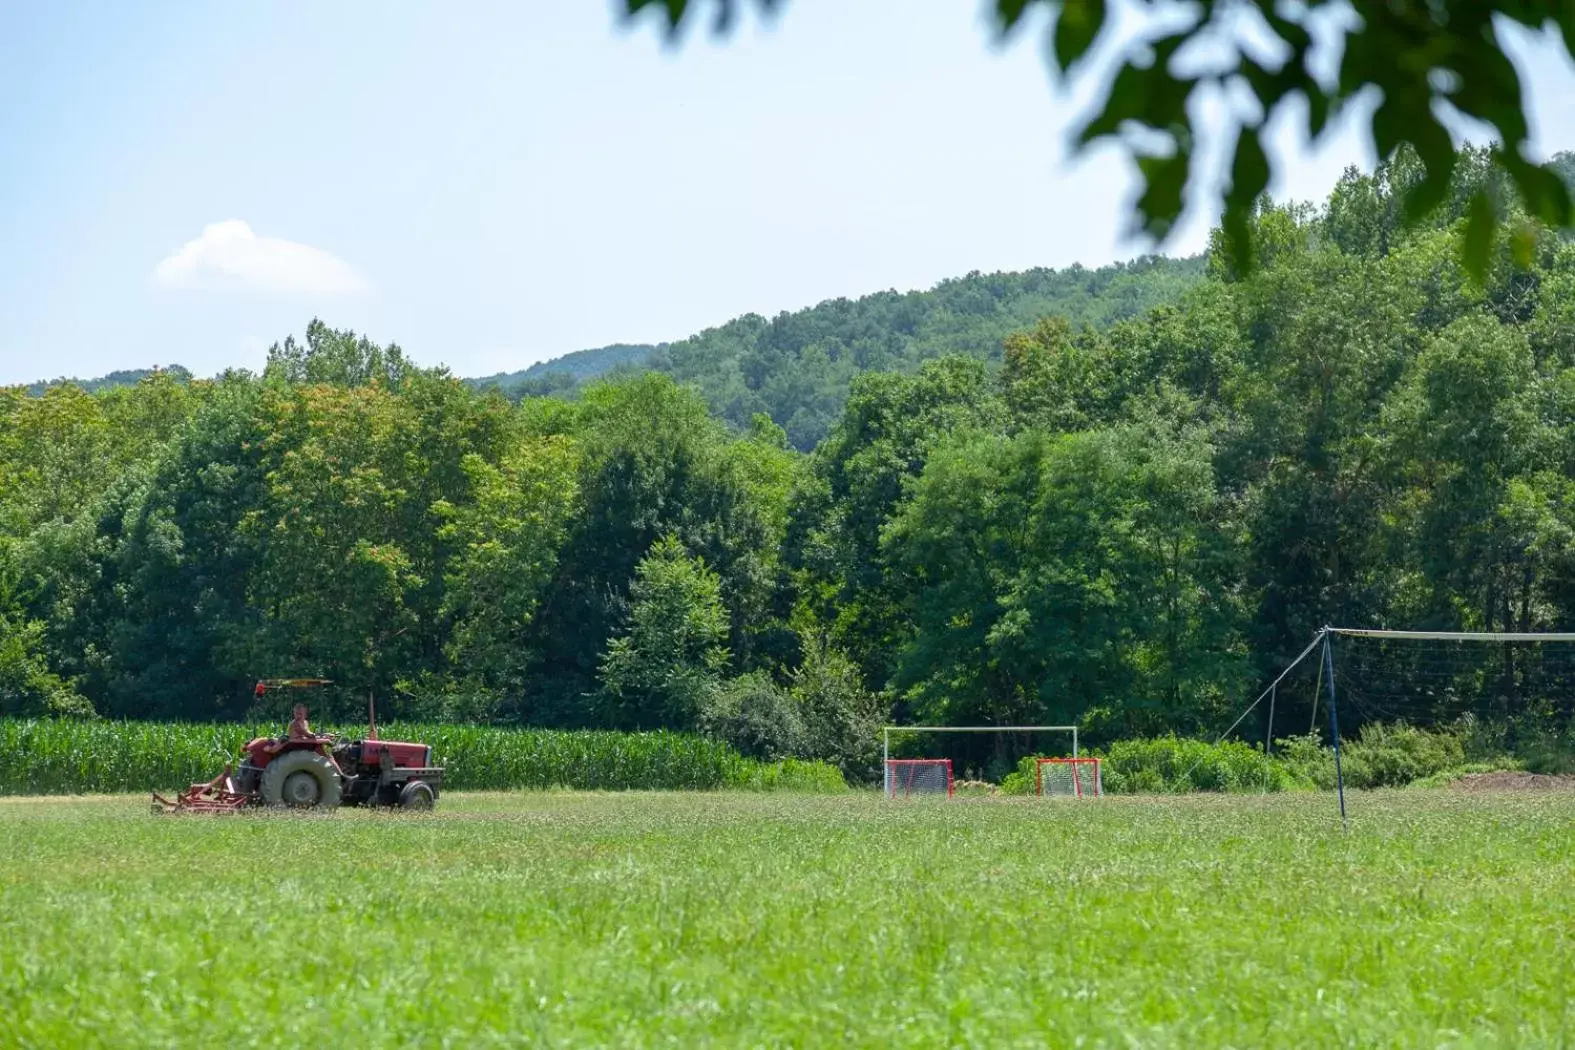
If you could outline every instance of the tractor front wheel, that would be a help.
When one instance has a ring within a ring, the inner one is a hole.
[[[342,787],[339,774],[329,759],[313,751],[290,751],[273,759],[263,770],[258,793],[265,805],[304,808],[334,809],[341,803]]]
[[[400,792],[399,801],[402,808],[414,810],[429,810],[433,808],[435,800],[435,794],[431,786],[419,780],[414,780],[407,783]]]

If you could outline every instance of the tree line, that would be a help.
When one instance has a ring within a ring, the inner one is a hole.
[[[1575,247],[1555,237],[1500,245],[1485,282],[1467,276],[1456,249],[1468,202],[1501,178],[1485,153],[1468,152],[1457,166],[1458,192],[1419,228],[1399,222],[1417,169],[1403,154],[1373,173],[1349,172],[1321,206],[1261,202],[1250,228],[1257,266],[1244,278],[1224,234],[1215,234],[1200,278],[1169,302],[1099,327],[1050,315],[1005,336],[997,353],[939,353],[910,369],[857,371],[824,437],[807,453],[763,410],[742,421],[717,392],[658,370],[583,385],[574,398],[509,399],[412,363],[401,350],[320,323],[272,348],[262,375],[232,371],[208,381],[155,372],[131,388],[0,390],[0,713],[215,720],[262,714],[249,686],[261,676],[313,674],[333,679],[325,715],[353,715],[372,693],[392,716],[555,726],[703,729],[759,756],[827,756],[851,770],[867,765],[880,721],[1082,723],[1090,738],[1224,728],[1249,692],[1327,623],[1491,630],[1571,629],[1575,624]]]

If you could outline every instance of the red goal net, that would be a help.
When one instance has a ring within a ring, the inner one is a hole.
[[[1079,798],[1098,797],[1102,795],[1102,785],[1100,759],[1091,757],[1073,758],[1039,758],[1036,763],[1036,794],[1043,796],[1055,796]]]
[[[908,797],[921,794],[943,795],[949,798],[953,793],[952,763],[950,759],[887,759],[885,772],[886,794],[888,798]]]

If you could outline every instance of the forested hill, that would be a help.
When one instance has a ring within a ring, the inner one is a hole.
[[[473,381],[478,385],[495,385],[512,395],[572,394],[577,385],[617,367],[647,367],[699,386],[714,413],[743,429],[757,413],[765,413],[786,430],[791,444],[805,452],[825,437],[841,410],[853,376],[866,371],[912,371],[924,362],[949,353],[999,361],[1003,336],[1049,314],[1065,317],[1075,325],[1105,326],[1177,299],[1203,276],[1202,256],[1178,259],[1149,257],[1090,270],[1078,265],[1061,270],[1041,268],[1012,273],[973,274],[944,281],[927,291],[884,291],[855,299],[839,298],[770,318],[751,313],[675,343],[658,346],[616,346],[578,353],[538,364],[525,371]]]
[[[163,372],[179,380],[190,380],[191,372],[177,364],[165,367],[155,366],[145,369],[118,370],[93,379],[65,378],[34,382],[27,387],[28,394],[35,397],[40,396],[48,389],[69,384],[91,393],[121,387],[133,386],[156,372]]]
[[[553,393],[618,370],[641,370],[652,352],[660,348],[650,344],[614,344],[608,346],[578,351],[532,365],[525,370],[465,380],[467,384],[476,389],[497,388],[513,396],[537,396]]]
[[[912,371],[925,361],[949,354],[999,361],[1004,336],[1049,314],[1064,317],[1073,324],[1102,327],[1176,299],[1203,276],[1203,258],[1150,257],[1091,270],[1076,265],[1062,270],[1039,268],[1017,273],[970,274],[921,292],[883,292],[856,299],[837,299],[770,319],[750,314],[676,343],[651,356],[649,366],[699,386],[714,412],[740,427],[763,411],[787,431],[791,444],[804,451],[814,447],[827,434],[840,413],[854,375],[868,371]]]

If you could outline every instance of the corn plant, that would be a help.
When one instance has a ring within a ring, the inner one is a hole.
[[[841,777],[830,767],[784,771],[743,758],[728,745],[705,737],[661,731],[641,733],[516,729],[466,725],[392,723],[379,728],[381,737],[424,742],[434,749],[434,760],[446,768],[445,787],[452,790],[497,790],[556,787],[591,790],[697,790],[768,786],[824,788]],[[179,723],[0,719],[0,794],[108,793],[177,788],[211,778],[228,762],[235,762],[247,739],[278,734],[278,727]],[[326,729],[349,737],[364,732],[359,725]]]

